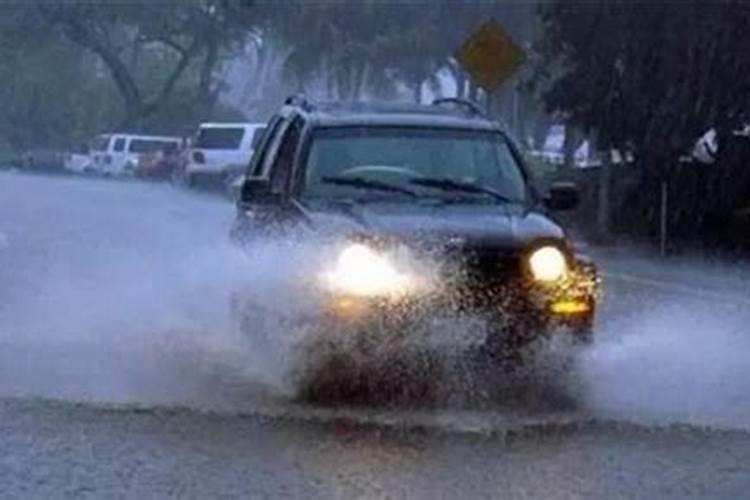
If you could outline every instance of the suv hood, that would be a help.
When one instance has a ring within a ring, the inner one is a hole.
[[[375,236],[394,237],[406,242],[415,241],[423,243],[449,241],[453,244],[460,242],[475,246],[514,249],[522,249],[539,239],[552,239],[563,240],[565,235],[561,227],[541,212],[514,204],[487,205],[483,204],[451,204],[419,206],[400,204],[367,203],[369,204],[306,206],[306,215],[311,225],[317,230],[336,233],[363,233]]]

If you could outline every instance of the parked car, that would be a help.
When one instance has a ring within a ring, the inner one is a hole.
[[[66,155],[63,151],[47,149],[34,149],[24,152],[20,157],[18,166],[23,169],[34,171],[56,173],[60,173],[64,171],[64,167]]]
[[[139,158],[143,155],[151,154],[170,147],[178,147],[181,141],[180,137],[121,134],[120,133],[98,135],[91,144],[91,166],[94,171],[104,175],[115,176],[134,175]]]
[[[226,182],[228,177],[233,177],[243,172],[252,157],[254,149],[262,136],[265,126],[259,123],[202,123],[199,128],[188,154],[184,175],[184,181],[189,187],[201,184],[222,184]]]
[[[90,164],[90,158],[88,154],[74,153],[65,153],[64,158],[64,170],[69,173],[80,174],[85,173]]]
[[[87,173],[90,169],[91,158],[90,157],[88,145],[82,145],[77,148],[64,154],[64,169],[67,173],[76,174],[82,174]]]
[[[181,159],[181,150],[175,143],[169,143],[163,148],[154,152],[141,155],[138,160],[134,172],[135,176],[142,179],[159,180],[167,180],[171,179],[175,170],[180,167]]]

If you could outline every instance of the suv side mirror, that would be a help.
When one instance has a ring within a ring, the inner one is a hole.
[[[270,180],[263,177],[245,177],[244,182],[242,183],[241,196],[240,200],[243,203],[262,204],[271,204],[279,202],[279,196],[272,192]]]
[[[551,186],[544,200],[545,206],[551,210],[562,211],[570,210],[576,208],[580,201],[580,194],[576,185],[571,182],[554,182]]]

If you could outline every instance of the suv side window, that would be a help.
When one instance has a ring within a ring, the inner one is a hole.
[[[116,139],[114,143],[113,150],[115,152],[120,152],[124,151],[125,147],[126,139],[121,137]]]
[[[282,137],[280,146],[274,158],[270,173],[271,187],[272,192],[279,194],[283,194],[287,191],[293,168],[294,162],[300,139],[302,130],[302,120],[296,117],[287,128]]]
[[[271,155],[271,150],[273,145],[283,122],[281,118],[277,116],[272,118],[262,137],[261,141],[253,155],[248,170],[248,176],[253,177],[262,177],[267,171],[266,166]]]

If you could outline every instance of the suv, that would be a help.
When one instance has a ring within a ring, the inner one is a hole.
[[[521,359],[534,339],[551,335],[569,335],[578,342],[591,340],[598,281],[595,265],[576,253],[562,228],[548,215],[548,211],[572,209],[579,200],[574,184],[553,184],[544,197],[539,195],[515,146],[498,124],[486,118],[473,103],[457,99],[440,99],[428,106],[404,106],[355,103],[312,104],[302,97],[294,97],[271,119],[244,181],[231,234],[236,243],[250,246],[259,239],[315,234],[314,247],[325,247],[328,258],[313,265],[313,272],[300,272],[299,289],[314,290],[320,301],[304,324],[315,325],[322,336],[346,330],[346,338],[366,337],[368,344],[399,346],[409,341],[411,332],[434,325],[437,317],[474,315],[485,319],[479,352],[488,353],[491,359]],[[237,295],[232,300],[238,325],[248,332],[264,313],[256,304]]]
[[[93,140],[90,149],[90,166],[92,170],[105,175],[114,176],[120,176],[133,175],[141,157],[165,150],[178,148],[182,140],[178,137],[125,134],[114,133],[116,134],[101,134]]]
[[[263,125],[259,123],[202,123],[199,128],[194,141],[188,153],[188,159],[184,173],[186,185],[191,186],[228,181],[242,172],[252,157],[256,145],[263,132]]]

